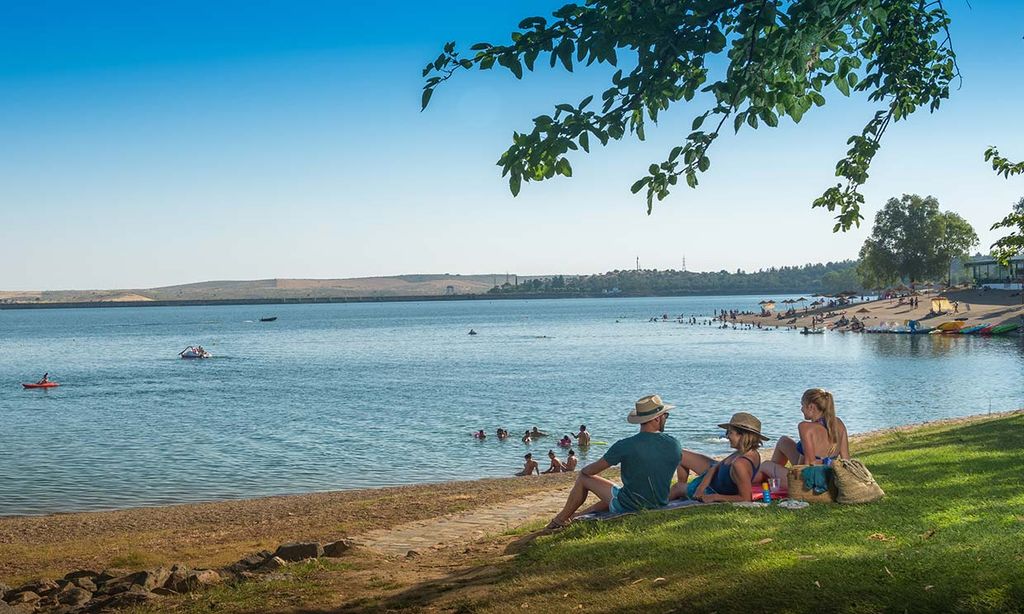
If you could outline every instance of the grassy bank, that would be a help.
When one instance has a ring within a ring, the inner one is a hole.
[[[1024,605],[1024,490],[1019,468],[1024,467],[1024,416],[1018,415],[980,423],[896,432],[870,439],[858,452],[888,493],[880,503],[861,506],[816,506],[800,511],[712,506],[675,513],[649,513],[618,521],[579,524],[556,536],[543,538],[510,564],[491,596],[466,605],[496,611],[573,609],[582,604],[587,611],[737,611],[749,604],[749,611],[1019,611]]]

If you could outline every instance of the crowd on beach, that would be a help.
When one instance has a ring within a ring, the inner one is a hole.
[[[788,478],[788,465],[828,466],[836,459],[850,457],[847,427],[836,415],[833,395],[825,389],[813,388],[804,392],[800,402],[802,418],[797,425],[797,438],[780,437],[769,460],[762,460],[759,448],[770,439],[761,432],[761,420],[747,412],[736,412],[728,422],[718,424],[726,433],[732,453],[720,460],[683,448],[676,438],[664,432],[670,413],[676,406],[664,403],[657,394],[640,398],[626,417],[628,423],[639,425],[639,433],[613,443],[600,459],[582,468],[562,510],[548,524],[547,529],[554,530],[567,526],[576,516],[597,512],[625,513],[667,506],[671,500],[686,499],[702,502],[749,502],[755,485],[772,480],[782,485]],[[599,475],[614,465],[620,465],[621,486]],[[580,511],[589,494],[594,494],[599,501]]]

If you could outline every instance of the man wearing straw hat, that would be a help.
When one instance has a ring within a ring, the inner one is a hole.
[[[663,403],[659,395],[650,395],[639,399],[627,417],[629,423],[640,425],[640,432],[613,444],[601,459],[584,467],[570,492],[565,506],[548,525],[546,529],[559,529],[569,524],[574,514],[585,502],[589,493],[595,494],[600,500],[582,513],[608,511],[618,514],[667,505],[671,481],[681,460],[682,450],[680,443],[673,437],[663,432],[670,411],[674,406]],[[608,468],[621,463],[622,487],[598,475]]]

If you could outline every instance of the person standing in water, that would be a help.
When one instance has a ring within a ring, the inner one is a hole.
[[[587,429],[586,425],[580,425],[578,434],[571,434],[573,438],[577,440],[579,447],[584,448],[589,446],[591,441],[591,437]]]

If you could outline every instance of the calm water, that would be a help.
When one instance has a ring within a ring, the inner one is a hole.
[[[520,467],[526,447],[517,440],[498,442],[492,432],[501,425],[517,436],[533,425],[560,435],[585,422],[598,440],[612,441],[635,431],[623,418],[636,398],[654,391],[678,406],[667,427],[688,446],[715,453],[726,451],[715,425],[741,409],[761,417],[770,436],[795,433],[800,393],[809,386],[825,386],[836,393],[839,412],[853,431],[1024,406],[1024,345],[1019,338],[829,334],[805,337],[794,332],[733,330],[647,321],[652,314],[711,314],[715,308],[753,308],[760,297],[690,297],[676,298],[508,301],[0,311],[0,515],[99,509],[508,475]],[[193,342],[202,344],[216,355],[207,361],[180,361],[176,353]],[[22,390],[19,382],[36,380],[45,370],[64,386],[51,390]],[[542,458],[554,442],[551,438],[529,448]],[[469,433],[484,427],[491,438],[479,443]],[[274,324],[253,321],[270,314],[280,317]],[[604,448],[595,445],[588,459],[598,458]]]

